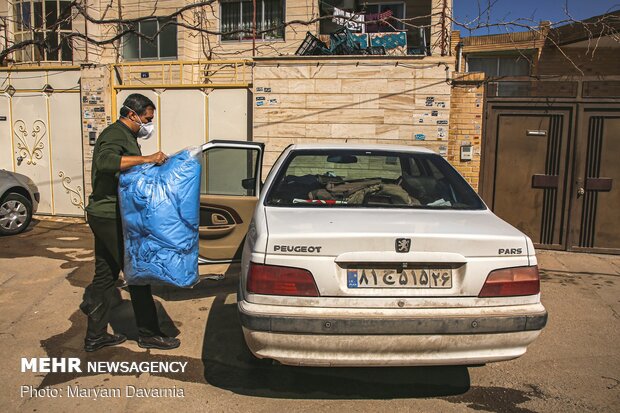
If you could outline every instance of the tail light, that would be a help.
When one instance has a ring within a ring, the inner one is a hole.
[[[529,266],[527,267],[518,267],[501,269],[493,271],[489,274],[482,289],[479,294],[479,297],[494,297],[517,296],[534,295],[540,293],[540,282],[538,268],[537,266]]]
[[[247,289],[249,293],[261,294],[291,296],[305,296],[318,297],[319,295],[313,276],[309,271],[303,269],[288,267],[256,264],[251,262],[247,278]]]

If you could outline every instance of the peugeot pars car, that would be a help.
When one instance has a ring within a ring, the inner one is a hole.
[[[537,337],[547,322],[547,313],[540,301],[539,273],[533,244],[527,236],[494,215],[450,164],[432,151],[416,147],[356,145],[289,145],[277,159],[263,186],[260,181],[263,145],[257,143],[214,142],[204,145],[204,175],[201,199],[201,262],[222,262],[241,257],[238,309],[246,343],[255,357],[274,359],[287,365],[336,366],[473,365],[518,358]]]

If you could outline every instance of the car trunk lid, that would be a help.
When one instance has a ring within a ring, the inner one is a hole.
[[[525,236],[487,210],[472,211],[403,209],[303,208],[288,208],[272,207],[266,209],[267,224],[269,232],[265,264],[286,265],[308,269],[312,272],[322,296],[418,296],[422,297],[477,296],[489,272],[496,268],[525,265],[529,263]]]

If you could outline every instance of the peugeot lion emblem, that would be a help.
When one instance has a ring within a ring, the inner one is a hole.
[[[395,246],[395,248],[396,252],[401,253],[406,253],[410,251],[411,243],[411,239],[405,238],[398,238],[400,239],[396,239]]]

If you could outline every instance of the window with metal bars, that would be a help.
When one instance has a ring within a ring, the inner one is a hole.
[[[123,37],[122,54],[125,60],[173,59],[177,57],[177,25],[175,19],[161,18],[143,20],[131,26],[125,26],[125,30],[134,30]]]
[[[253,4],[251,0],[234,1],[226,0],[222,0],[221,5],[221,16],[220,23],[221,39],[225,41],[235,40],[233,41],[252,40]],[[284,39],[284,0],[256,0],[256,24],[257,40],[269,40]]]
[[[14,43],[18,44],[25,41],[34,40],[41,43],[28,45],[13,53],[13,59],[18,62],[39,61],[73,61],[73,49],[69,35],[72,31],[72,25],[71,2],[62,0],[18,0],[13,3],[14,19]]]

